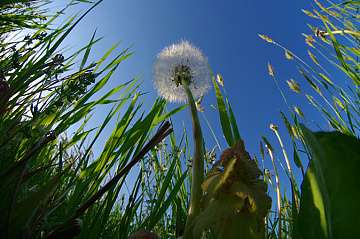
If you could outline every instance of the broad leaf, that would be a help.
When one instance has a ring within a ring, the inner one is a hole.
[[[313,152],[313,158],[309,164],[302,187],[302,191],[299,218],[300,233],[303,238],[356,238],[360,233],[360,217],[359,219],[360,205],[357,201],[360,199],[360,180],[358,175],[360,170],[360,140],[352,136],[345,135],[338,132],[326,133],[322,132],[318,133],[314,133],[302,126],[306,142]]]
[[[259,178],[262,174],[255,162],[245,150],[244,141],[240,140],[236,143],[234,148],[230,148],[224,151],[220,157],[220,159],[213,167],[207,175],[207,178],[201,186],[205,193],[202,199],[201,204],[202,211],[198,217],[194,221],[194,229],[195,237],[200,237],[202,230],[210,229],[213,238],[221,239],[222,238],[264,238],[265,234],[264,218],[271,207],[271,199],[267,194],[267,184]]]

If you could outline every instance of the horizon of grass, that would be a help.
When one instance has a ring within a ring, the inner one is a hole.
[[[166,101],[158,98],[150,110],[145,110],[141,98],[139,77],[122,83],[98,99],[91,97],[105,86],[121,62],[132,55],[127,48],[117,53],[118,43],[105,52],[104,57],[94,63],[88,63],[90,50],[102,41],[94,34],[87,45],[74,53],[59,52],[58,48],[63,40],[76,25],[98,2],[83,15],[69,17],[64,24],[53,30],[48,29],[49,24],[62,14],[75,1],[70,1],[69,5],[45,22],[10,26],[6,32],[16,32],[25,27],[35,29],[33,34],[15,42],[8,42],[0,35],[3,50],[0,58],[1,68],[5,76],[0,83],[5,91],[0,94],[0,144],[1,162],[0,179],[3,195],[0,201],[2,213],[2,237],[7,238],[16,234],[24,238],[46,236],[54,229],[63,224],[63,229],[55,231],[60,238],[125,238],[143,228],[155,232],[162,238],[177,238],[183,235],[189,201],[192,159],[186,130],[178,136],[173,132],[169,134],[170,146],[162,139],[143,157],[133,188],[127,188],[126,173],[119,181],[82,211],[83,207],[97,192],[120,172],[156,133],[154,128],[165,120],[169,120],[188,105],[182,106],[170,112],[166,112]],[[291,90],[301,94],[329,120],[329,130],[343,133],[312,133],[300,123],[301,119],[312,120],[298,108],[289,108],[290,117],[280,112],[293,145],[293,149],[284,149],[280,133],[275,125],[270,126],[277,137],[284,159],[280,164],[288,177],[291,187],[291,197],[287,196],[288,189],[281,187],[277,176],[274,185],[268,169],[263,168],[263,181],[271,186],[277,194],[277,209],[269,210],[265,220],[264,234],[266,238],[324,238],[340,232],[350,237],[357,231],[347,227],[339,228],[330,216],[329,205],[341,205],[332,198],[328,199],[328,191],[339,197],[352,189],[355,196],[359,193],[351,179],[342,190],[329,188],[329,182],[335,183],[328,174],[319,178],[317,172],[326,172],[322,160],[328,159],[331,169],[339,167],[338,152],[346,150],[344,160],[357,154],[340,142],[345,140],[348,145],[357,145],[359,126],[359,105],[358,46],[359,34],[356,15],[360,1],[345,2],[325,7],[315,0],[321,11],[305,12],[323,23],[323,30],[310,26],[317,38],[305,34],[307,44],[324,58],[317,58],[314,53],[308,52],[317,69],[266,36],[261,37],[285,50],[287,58],[294,60],[302,77],[319,95],[313,96],[307,95],[296,80],[287,81]],[[212,76],[222,131],[229,147],[234,148],[241,139],[238,126],[221,78]],[[91,151],[109,121],[117,118],[117,122],[100,155],[95,159]],[[97,105],[108,104],[113,106],[98,127],[88,129],[86,125]],[[331,75],[331,71],[320,64],[325,59],[353,83],[344,90]],[[346,215],[346,225],[355,225],[358,220],[353,218],[353,208],[346,204],[341,208],[335,208],[331,212],[339,216]],[[265,160],[264,142],[276,173],[276,164],[272,145],[264,135],[261,142],[261,159]],[[222,238],[222,234],[202,222],[197,224],[203,229],[202,238]],[[205,152],[205,173],[216,168],[214,152]],[[296,181],[293,176],[288,151],[293,150],[293,163],[301,170],[303,179]],[[318,193],[324,202],[323,208],[309,200],[310,193]],[[318,210],[326,224],[323,231],[316,220],[320,216],[309,213]],[[81,126],[71,137],[67,137],[67,129],[76,124]],[[269,62],[269,72],[277,85],[273,69]],[[37,14],[30,16],[22,21],[35,21]],[[309,189],[315,182],[322,186],[317,190]],[[105,65],[104,61],[109,58],[110,52],[116,55]],[[347,175],[340,171],[341,176],[353,176],[349,166]],[[358,162],[348,161],[348,165],[357,168]],[[306,231],[306,227],[314,228],[314,235]],[[120,94],[117,100],[108,100],[115,94]],[[251,161],[261,168],[255,156]],[[214,191],[215,195],[222,185],[216,185]],[[325,154],[334,148],[334,156]],[[247,194],[248,201],[252,198],[253,194]],[[345,202],[349,202],[347,197],[341,197]],[[231,212],[222,216],[232,217]],[[206,117],[199,104],[198,109]],[[308,219],[314,224],[305,224]],[[70,218],[72,223],[64,224]],[[213,133],[215,139],[220,136]],[[329,92],[329,97],[322,92]],[[324,101],[326,107],[319,102]],[[78,68],[76,62],[81,62]],[[20,8],[19,13],[25,12]]]

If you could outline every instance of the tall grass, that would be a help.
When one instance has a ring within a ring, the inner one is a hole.
[[[259,35],[265,40],[282,48],[285,52],[286,58],[295,61],[299,74],[305,81],[317,94],[307,93],[298,81],[292,80],[287,82],[291,90],[304,96],[312,106],[316,107],[326,120],[328,128],[319,128],[323,123],[314,120],[297,107],[292,108],[288,106],[292,122],[280,111],[285,125],[293,143],[293,156],[294,164],[302,170],[303,179],[295,183],[292,173],[287,161],[288,155],[282,145],[282,141],[277,130],[273,128],[284,151],[284,160],[288,166],[283,168],[287,174],[292,188],[292,197],[290,201],[285,192],[278,199],[278,213],[269,224],[273,230],[268,235],[275,238],[274,228],[277,221],[277,238],[321,238],[356,237],[358,233],[355,224],[360,223],[355,214],[360,208],[349,203],[359,195],[359,190],[356,184],[356,169],[359,165],[358,154],[359,141],[357,140],[359,131],[359,81],[358,70],[359,28],[358,11],[359,1],[346,1],[338,3],[315,1],[317,8],[310,11],[302,10],[309,16],[319,20],[319,26],[309,26],[313,34],[304,34],[306,43],[310,46],[308,53],[312,62],[300,59],[295,53],[272,40],[268,36]],[[342,133],[312,133],[300,123],[302,120],[307,124],[312,121],[312,126],[315,131],[323,130]],[[270,72],[277,84],[271,64],[269,64]],[[264,138],[266,145],[270,144]],[[301,184],[301,189],[297,186]],[[280,191],[278,186],[276,191]]]
[[[143,228],[155,232],[161,238],[177,238],[183,235],[188,211],[192,164],[187,132],[172,132],[168,121],[188,105],[182,106],[170,112],[166,112],[166,101],[158,98],[150,109],[143,109],[140,77],[123,82],[97,99],[95,93],[102,92],[121,62],[131,56],[130,48],[119,50],[120,42],[109,48],[99,60],[89,59],[90,51],[102,42],[94,33],[87,45],[72,53],[59,51],[60,45],[70,32],[76,30],[77,23],[102,1],[91,5],[84,15],[72,16],[54,30],[50,25],[72,5],[73,0],[62,10],[52,15],[45,11],[46,2],[1,1],[0,8],[2,19],[12,19],[1,22],[0,85],[0,177],[1,238],[126,238]],[[309,55],[313,63],[308,63],[266,36],[261,37],[285,50],[287,58],[295,61],[299,74],[318,94],[310,96],[297,80],[288,81],[290,88],[303,96],[325,116],[331,133],[313,133],[300,123],[305,119],[311,121],[305,110],[289,107],[289,115],[280,111],[293,146],[290,150],[283,147],[284,132],[275,125],[270,125],[279,142],[270,142],[265,136],[261,137],[270,154],[266,156],[261,142],[261,160],[272,160],[275,172],[279,171],[277,157],[288,177],[291,188],[283,188],[277,174],[274,183],[268,169],[263,168],[257,158],[251,159],[241,138],[238,126],[220,75],[213,82],[222,132],[212,132],[215,138],[224,136],[229,147],[219,158],[212,152],[204,152],[205,172],[207,176],[201,188],[205,193],[200,206],[202,210],[193,225],[198,238],[240,238],[244,236],[262,238],[330,238],[335,237],[355,238],[358,234],[358,206],[352,203],[360,194],[356,178],[360,155],[358,142],[360,102],[358,63],[359,51],[358,8],[360,1],[343,2],[326,7],[315,1],[320,10],[304,11],[310,16],[318,19],[323,28],[310,26],[315,35],[303,34],[310,48]],[[97,107],[104,104],[112,106],[104,120],[96,127],[89,129],[87,125]],[[98,156],[92,155],[92,148],[100,146],[99,137],[112,119],[117,122]],[[136,178],[130,188],[127,178],[129,169],[137,163],[139,170],[133,172]],[[267,183],[278,197],[272,199],[277,207],[270,210],[271,201],[267,194]],[[297,165],[303,178],[297,181],[290,165]],[[29,34],[20,38],[12,37],[28,29]],[[269,63],[269,71],[276,82],[274,70]],[[198,109],[206,118],[206,113],[197,102]],[[283,157],[278,155],[274,148],[281,148]],[[338,78],[340,74],[347,79],[345,84]],[[78,129],[70,134],[71,127]],[[109,98],[116,95],[116,101]]]
[[[50,29],[50,24],[71,6],[72,1],[62,10],[48,17],[48,21],[40,21],[43,17],[36,18],[33,12],[44,2],[24,3],[13,1],[2,6],[3,18],[13,14],[26,15],[18,21],[13,17],[14,23],[1,22],[11,26],[1,37],[2,42],[1,61],[0,136],[1,172],[1,234],[1,238],[25,238],[45,236],[50,233],[49,238],[71,238],[76,235],[80,238],[97,238],[116,233],[124,238],[135,228],[133,221],[143,198],[139,188],[143,180],[143,171],[139,172],[134,188],[130,190],[124,211],[115,212],[111,209],[117,205],[129,170],[128,162],[132,165],[142,158],[144,154],[171,132],[166,130],[170,125],[166,123],[159,133],[154,131],[156,126],[181,108],[163,115],[166,101],[158,99],[149,111],[142,110],[139,77],[122,83],[104,94],[98,99],[92,99],[93,95],[103,89],[121,62],[132,55],[128,48],[118,51],[118,43],[108,50],[101,59],[88,63],[90,50],[100,41],[94,34],[87,45],[73,53],[59,52],[58,47],[84,16],[100,2],[93,4],[86,13],[78,17],[70,17],[56,29]],[[93,157],[91,148],[97,145],[98,138],[113,117],[117,117],[117,122],[98,158]],[[97,128],[88,129],[86,125],[97,106],[105,104],[113,105],[103,121]],[[6,34],[25,27],[36,29],[19,40],[10,40]],[[72,126],[76,126],[78,130],[66,138],[66,131]],[[110,221],[117,212],[122,218],[115,223]],[[109,175],[119,174],[115,181],[109,181]],[[115,94],[119,95],[118,100],[108,100]],[[146,217],[139,220],[142,222],[150,219]],[[180,186],[184,176],[177,181]],[[38,21],[29,25],[27,21]],[[116,55],[109,60],[110,53]],[[15,13],[8,9],[18,9]],[[153,138],[145,145],[153,134]],[[105,65],[105,58],[109,63]],[[124,113],[118,114],[121,109]],[[161,189],[166,190],[167,185]]]

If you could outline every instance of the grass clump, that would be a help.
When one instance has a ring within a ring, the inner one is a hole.
[[[112,233],[120,229],[124,230],[124,237],[133,230],[130,226],[141,196],[139,189],[143,178],[140,170],[135,186],[131,191],[132,200],[127,200],[125,213],[116,228],[110,229],[107,225],[113,215],[112,208],[116,205],[129,168],[139,160],[152,148],[171,132],[169,123],[165,123],[157,132],[152,133],[156,126],[167,117],[162,115],[165,105],[165,100],[156,100],[152,109],[145,115],[138,112],[142,109],[141,95],[137,92],[140,84],[138,78],[124,82],[95,100],[91,98],[104,87],[121,62],[130,56],[129,48],[116,53],[118,43],[109,49],[99,61],[88,63],[89,52],[99,40],[93,35],[88,44],[74,53],[61,53],[57,48],[84,16],[100,2],[93,4],[87,12],[79,17],[70,18],[57,28],[51,29],[51,23],[70,7],[72,2],[55,14],[44,17],[44,9],[39,12],[34,11],[46,8],[46,1],[31,2],[13,1],[9,3],[2,2],[2,17],[13,16],[11,21],[1,21],[7,30],[0,36],[2,49],[0,62],[1,72],[0,119],[0,142],[1,168],[0,172],[1,190],[1,238],[55,237],[70,238],[76,236],[86,238],[99,238],[105,233]],[[95,158],[91,149],[96,145],[98,137],[104,130],[109,121],[118,115],[118,121],[99,157]],[[112,108],[98,128],[89,129],[85,127],[97,105],[110,104]],[[115,166],[117,177],[107,185],[109,174]],[[70,138],[66,136],[66,131],[74,125],[77,129]],[[108,98],[116,93],[121,95],[116,101]],[[32,29],[26,36],[20,36],[24,29]],[[125,112],[121,118],[118,112],[121,108]],[[107,56],[111,53],[116,55],[111,59]],[[153,133],[153,137],[147,144],[145,143]],[[109,60],[108,65],[104,64],[105,59]],[[75,61],[81,62],[78,67]]]
[[[170,112],[166,111],[166,100],[157,98],[150,109],[144,109],[139,78],[124,82],[97,98],[97,93],[102,92],[121,62],[131,56],[130,48],[118,50],[119,42],[110,48],[100,60],[91,61],[89,56],[91,51],[100,41],[95,32],[87,44],[73,53],[63,52],[58,47],[76,26],[100,1],[94,4],[82,15],[69,17],[64,23],[53,29],[51,24],[72,5],[74,0],[54,15],[46,11],[47,1],[1,1],[0,6],[1,17],[0,44],[0,181],[1,238],[128,238],[145,235],[163,238],[178,238],[184,235],[189,207],[193,167],[194,163],[186,131],[178,135],[171,130],[170,117],[188,106],[184,105]],[[358,63],[359,51],[358,8],[360,1],[346,1],[326,7],[316,0],[319,10],[303,11],[321,22],[323,28],[310,26],[314,35],[303,34],[310,49],[308,54],[312,63],[307,63],[268,37],[260,36],[265,40],[284,49],[286,58],[296,62],[299,74],[305,81],[290,79],[287,83],[293,91],[304,96],[327,119],[328,127],[320,129],[334,132],[313,132],[300,123],[318,127],[321,122],[312,122],[304,109],[288,107],[290,116],[280,111],[292,143],[291,150],[284,148],[282,132],[277,126],[271,124],[284,156],[285,167],[281,164],[289,179],[291,195],[286,195],[290,190],[281,189],[279,178],[273,183],[269,170],[247,152],[224,87],[224,78],[211,76],[216,97],[221,130],[228,147],[217,162],[214,150],[207,152],[206,145],[196,159],[204,162],[203,196],[197,213],[187,227],[194,231],[197,238],[240,238],[245,235],[252,238],[327,238],[343,236],[349,238],[359,234],[357,213],[360,209],[351,202],[360,195],[356,181],[356,173],[359,168],[359,129],[360,101]],[[87,125],[98,105],[110,105],[111,109],[97,127],[88,130]],[[117,120],[98,156],[92,153],[92,148],[100,146],[98,140],[111,120]],[[262,139],[277,172],[275,144],[263,135]],[[132,187],[128,187],[127,173],[135,164],[139,165]],[[269,210],[271,204],[267,184],[276,192],[276,209]],[[212,223],[220,216],[226,222],[242,223],[242,233],[237,232],[237,225],[233,223]],[[192,110],[196,109],[206,116],[206,112],[200,105],[200,100],[192,101]],[[183,75],[175,81],[176,87],[191,82],[180,79]],[[274,69],[269,63],[269,73],[276,81]],[[264,146],[261,142],[261,159],[265,160]],[[303,84],[314,90],[312,96]],[[294,175],[298,169],[301,179]],[[339,81],[340,74],[347,82]],[[209,125],[216,140],[217,135]],[[114,100],[109,97],[120,95]],[[75,132],[69,133],[75,127]]]

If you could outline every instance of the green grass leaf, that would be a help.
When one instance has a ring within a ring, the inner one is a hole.
[[[153,228],[159,220],[163,217],[171,203],[177,198],[177,195],[185,179],[188,174],[188,170],[186,170],[181,177],[177,180],[175,185],[170,194],[166,200],[153,218],[152,221],[150,221],[148,228],[148,230],[152,230]]]
[[[59,174],[58,174],[48,182],[40,189],[35,193],[23,201],[15,205],[12,212],[10,222],[10,231],[11,235],[16,235],[20,232],[25,229],[24,226],[29,226],[28,223],[31,219],[34,214],[39,207],[41,202],[46,199],[49,198],[48,194],[54,190],[63,176],[70,168],[70,165],[69,167]],[[2,227],[8,224],[1,220],[1,233],[6,233],[7,230]],[[1,235],[5,236],[4,234],[0,234]]]
[[[234,144],[234,139],[231,128],[230,123],[230,118],[229,118],[227,110],[222,94],[214,77],[212,77],[216,95],[217,100],[220,119],[222,128],[225,138],[227,142],[230,147],[234,147],[235,143]]]
[[[360,169],[360,140],[352,136],[345,135],[338,132],[327,133],[321,132],[315,134],[302,125],[302,129],[304,133],[305,140],[313,152],[313,157],[308,167],[302,187],[302,191],[299,218],[300,231],[302,238],[356,238],[360,233],[360,229],[358,226],[360,222],[359,214],[360,210],[360,203],[354,203],[360,199],[359,177],[358,173]]]

